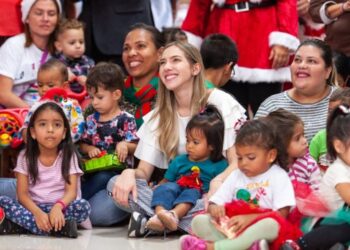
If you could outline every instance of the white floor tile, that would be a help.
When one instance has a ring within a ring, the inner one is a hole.
[[[126,234],[127,232],[127,226],[122,227],[104,228],[98,228],[91,230],[80,230],[78,239],[57,238],[37,236],[20,235],[0,236],[0,250],[77,250],[142,250],[156,250],[161,249],[172,250],[179,249],[178,236],[169,236],[165,239],[162,237],[154,237],[134,239],[127,238]]]

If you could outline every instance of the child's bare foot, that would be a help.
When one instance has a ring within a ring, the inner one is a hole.
[[[146,224],[146,228],[151,230],[159,232],[163,232],[165,229],[164,225],[163,224],[159,219],[157,215],[156,214],[154,215],[148,220]]]
[[[171,231],[176,231],[178,227],[178,223],[179,221],[177,216],[175,212],[171,210],[172,211],[163,210],[159,212],[158,215],[159,220],[162,222],[165,227],[166,228]]]

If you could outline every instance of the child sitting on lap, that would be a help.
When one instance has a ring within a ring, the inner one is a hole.
[[[208,192],[210,181],[224,170],[228,164],[222,154],[224,131],[224,124],[221,115],[215,106],[211,105],[207,105],[203,111],[191,118],[186,128],[186,148],[187,154],[178,156],[172,160],[165,174],[165,178],[161,181],[159,186],[154,190],[151,205],[155,210],[155,215],[148,220],[146,227],[149,229],[160,232],[165,230],[174,231],[178,229],[178,221],[195,205],[197,200],[201,198],[202,194]]]

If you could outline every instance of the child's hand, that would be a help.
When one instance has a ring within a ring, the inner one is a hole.
[[[272,68],[276,69],[279,68],[283,67],[287,65],[289,60],[289,49],[286,47],[279,45],[273,45],[269,56],[269,60],[272,60]]]
[[[49,218],[52,226],[55,231],[57,231],[61,230],[64,225],[65,225],[65,221],[64,214],[63,214],[61,206],[59,204],[55,204],[52,208],[49,214]]]
[[[88,152],[88,156],[91,158],[98,157],[100,155],[101,151],[100,149],[96,147],[92,147]]]
[[[227,227],[231,230],[236,233],[238,233],[250,224],[256,217],[255,215],[238,215],[230,218],[230,219],[227,223]]]
[[[118,156],[119,161],[121,162],[125,162],[126,159],[128,155],[128,147],[126,142],[124,141],[120,142],[119,142],[116,147],[116,152]]]
[[[211,216],[212,217],[218,220],[219,218],[220,220],[220,218],[225,216],[225,207],[223,206],[218,205],[214,204],[210,204],[208,207],[208,212]]]
[[[46,213],[42,211],[39,212],[35,214],[34,215],[35,221],[38,228],[43,231],[48,232],[52,230],[52,227],[49,219],[49,215]]]
[[[75,79],[79,82],[78,83],[84,86],[86,85],[86,83],[87,77],[82,75],[83,76],[79,76]]]

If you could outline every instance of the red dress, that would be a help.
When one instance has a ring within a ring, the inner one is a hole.
[[[234,80],[254,83],[255,82],[282,82],[290,80],[290,72],[288,67],[281,68],[277,70],[271,69],[271,60],[268,59],[272,45],[282,45],[294,51],[300,43],[297,37],[298,29],[298,20],[296,4],[296,0],[277,0],[274,4],[267,7],[254,8],[247,11],[239,12],[229,8],[221,8],[222,4],[231,5],[241,1],[237,0],[191,0],[187,16],[183,23],[182,28],[185,30],[203,38],[208,34],[217,33],[228,35],[236,42],[239,54]],[[261,2],[258,0],[249,0],[254,3]]]

